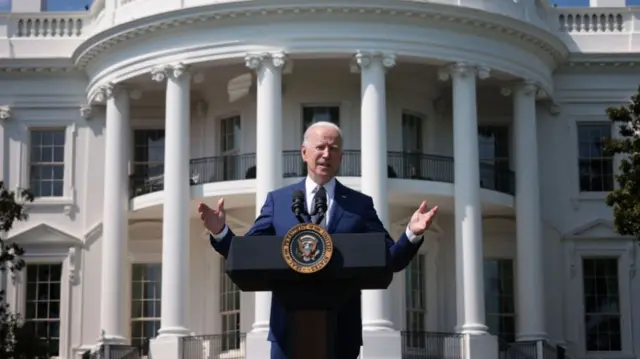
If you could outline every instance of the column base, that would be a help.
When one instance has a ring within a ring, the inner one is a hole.
[[[461,326],[455,328],[455,329],[457,333],[475,335],[483,335],[488,334],[488,328],[486,325],[474,323],[468,323]]]
[[[540,332],[536,333],[531,333],[517,334],[516,337],[516,341],[521,342],[529,342],[534,341],[547,340],[548,338],[547,334],[543,332]]]
[[[463,359],[493,359],[498,358],[499,353],[498,346],[498,337],[485,332],[485,334],[476,335],[470,334],[466,334],[464,337],[465,345],[463,347]]]
[[[395,329],[393,328],[393,324],[391,321],[387,320],[377,320],[373,321],[363,322],[363,331],[368,332],[377,332],[381,331],[386,332],[395,332]]]
[[[363,331],[363,343],[360,359],[396,359],[401,357],[402,351],[402,344],[401,333],[398,331]]]
[[[128,339],[123,336],[115,335],[111,335],[103,333],[102,333],[97,342],[98,346],[101,345],[126,345],[128,341]]]
[[[253,331],[246,334],[246,342],[245,359],[264,359],[270,357],[271,349],[271,343],[267,339],[268,335],[268,331]]]
[[[165,327],[158,330],[158,337],[162,337],[169,336],[173,337],[176,336],[186,336],[191,335],[191,331],[186,328],[182,327]]]
[[[150,340],[149,347],[149,359],[183,359],[182,347],[181,343],[180,336],[170,335],[163,336],[159,336]]]

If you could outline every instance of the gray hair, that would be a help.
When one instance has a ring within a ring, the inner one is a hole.
[[[308,141],[309,133],[310,135],[312,129],[319,128],[317,127],[331,128],[337,131],[340,139],[342,140],[343,138],[341,130],[338,126],[331,122],[325,121],[318,121],[309,126],[305,132],[303,138],[303,145],[308,145]]]

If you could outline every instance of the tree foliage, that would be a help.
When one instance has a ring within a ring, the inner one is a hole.
[[[606,111],[609,118],[619,129],[619,137],[605,140],[605,155],[621,155],[619,171],[615,178],[620,187],[613,190],[606,198],[606,203],[613,208],[613,212],[616,231],[621,235],[632,236],[640,240],[640,87],[637,93],[632,97],[629,104],[618,107],[610,107]]]
[[[10,191],[5,188],[4,183],[0,181],[0,275],[6,275],[7,271],[15,273],[23,269],[25,264],[22,258],[24,250],[14,243],[7,242],[4,236],[13,226],[16,221],[25,221],[28,217],[26,204],[33,201],[34,197],[29,190]],[[5,293],[0,291],[0,358],[23,359],[46,358],[47,349],[46,344],[36,336],[32,326],[24,323],[20,316],[12,312],[10,307],[5,302]]]

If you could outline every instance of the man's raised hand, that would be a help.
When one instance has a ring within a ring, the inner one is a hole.
[[[197,210],[205,228],[212,234],[218,234],[224,229],[226,218],[224,207],[224,200],[222,197],[217,203],[217,208],[213,209],[207,205],[203,203],[199,203]]]
[[[413,214],[409,223],[409,230],[413,233],[418,236],[422,235],[431,225],[434,218],[438,210],[438,205],[429,210],[428,211],[427,202],[423,201],[417,211]]]

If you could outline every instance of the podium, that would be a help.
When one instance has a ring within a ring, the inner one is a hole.
[[[337,328],[337,311],[354,295],[359,298],[359,291],[371,289],[387,289],[393,279],[385,233],[350,234],[346,233],[330,234],[330,248],[325,248],[325,253],[332,252],[328,261],[319,269],[312,273],[303,273],[291,267],[291,259],[286,254],[289,238],[277,236],[257,236],[235,237],[232,241],[225,265],[226,272],[234,283],[243,291],[251,292],[262,291],[273,291],[273,300],[280,300],[288,314],[286,342],[280,344],[289,359],[334,359],[336,348],[335,343]]]

